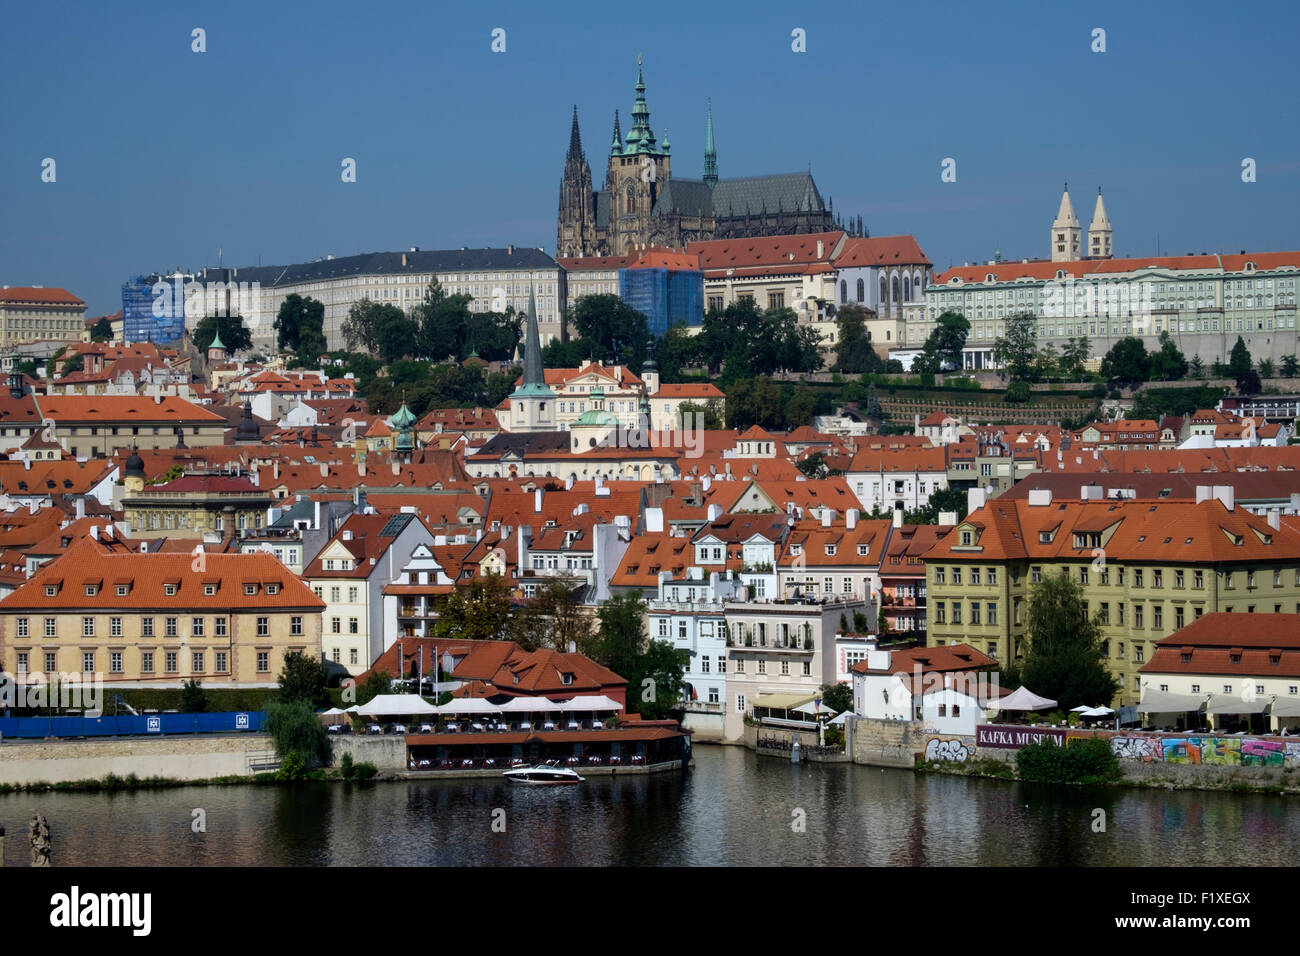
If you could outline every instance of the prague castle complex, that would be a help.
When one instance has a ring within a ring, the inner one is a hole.
[[[702,178],[696,180],[677,178],[672,174],[669,139],[658,140],[650,126],[644,79],[639,65],[631,128],[624,138],[616,112],[603,189],[595,190],[591,170],[581,143],[576,105],[559,195],[556,256],[560,257],[622,256],[651,245],[681,250],[691,241],[814,233],[836,229],[833,202],[825,204],[810,172],[721,179],[719,173],[711,108],[708,113]]]

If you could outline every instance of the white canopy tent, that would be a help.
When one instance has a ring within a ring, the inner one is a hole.
[[[1279,697],[1274,699],[1271,709],[1272,716],[1277,717],[1300,717],[1300,699],[1288,697]]]
[[[1240,695],[1211,695],[1207,705],[1207,712],[1211,714],[1244,715],[1263,714],[1269,703],[1270,697],[1258,696],[1249,701],[1243,700]]]
[[[545,697],[514,697],[499,707],[499,712],[504,713],[547,713],[558,712],[562,710],[561,705]]]
[[[829,724],[834,725],[844,725],[849,717],[852,715],[850,711],[845,711],[829,721]]]
[[[793,708],[795,712],[816,716],[833,716],[836,712],[823,704],[821,707],[817,707],[812,701]]]
[[[569,701],[560,702],[559,707],[563,712],[581,712],[618,711],[622,710],[622,706],[607,696],[601,695],[586,695],[576,697]]]
[[[338,707],[332,707],[327,710],[320,712],[320,716],[340,716],[349,712]]]
[[[438,709],[418,695],[412,694],[391,694],[387,695],[378,695],[365,705],[357,705],[355,712],[361,715],[375,717],[432,715],[437,713]]]
[[[1038,696],[1023,686],[999,701],[990,703],[991,709],[1002,711],[1017,711],[1034,712],[1041,711],[1056,707],[1057,701]]]
[[[438,713],[451,715],[500,714],[503,708],[482,698],[454,698],[450,701],[436,709]]]
[[[1094,718],[1107,717],[1114,714],[1114,710],[1108,707],[1099,707],[1087,708],[1079,712],[1083,717]]]

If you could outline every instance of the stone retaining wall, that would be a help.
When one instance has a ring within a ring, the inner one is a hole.
[[[107,775],[149,777],[189,780],[250,774],[249,761],[257,755],[271,753],[274,748],[269,736],[261,734],[242,734],[34,741],[9,741],[0,743],[0,783],[13,784],[50,783],[99,779]]]

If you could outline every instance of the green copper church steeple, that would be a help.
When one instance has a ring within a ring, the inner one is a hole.
[[[645,87],[642,70],[642,56],[638,53],[638,78],[636,86],[636,99],[633,110],[633,126],[627,136],[626,146],[623,151],[623,155],[635,155],[643,153],[657,154],[655,136],[649,125],[649,112],[645,97]]]

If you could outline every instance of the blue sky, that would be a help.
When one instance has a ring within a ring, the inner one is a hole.
[[[638,52],[643,52],[652,128],[661,139],[667,130],[678,175],[700,177],[707,99],[712,99],[722,177],[812,168],[821,191],[846,215],[862,214],[872,234],[913,233],[939,269],[968,260],[1046,255],[1048,230],[1066,179],[1086,228],[1098,184],[1104,188],[1118,256],[1171,252],[1300,249],[1300,141],[1295,112],[1300,7],[1270,0],[1239,9],[1220,3],[675,4],[373,4],[319,0],[311,4],[229,2],[25,5],[0,18],[5,93],[0,100],[0,283],[60,285],[85,298],[92,316],[120,308],[120,283],[133,272],[216,264],[219,246],[227,265],[273,264],[381,250],[517,244],[554,248],[558,189],[575,101],[594,178],[601,183],[616,107],[628,128]],[[941,183],[940,164],[947,156],[957,161],[957,182]],[[206,29],[207,53],[191,53],[192,28]],[[492,29],[506,29],[506,53],[490,52]],[[345,156],[357,160],[357,183],[339,178]],[[807,53],[791,52],[791,30],[806,30]],[[43,158],[56,159],[57,182],[41,183]],[[1257,160],[1257,182],[1240,180],[1245,156]],[[1106,53],[1090,51],[1096,27],[1106,29]]]

